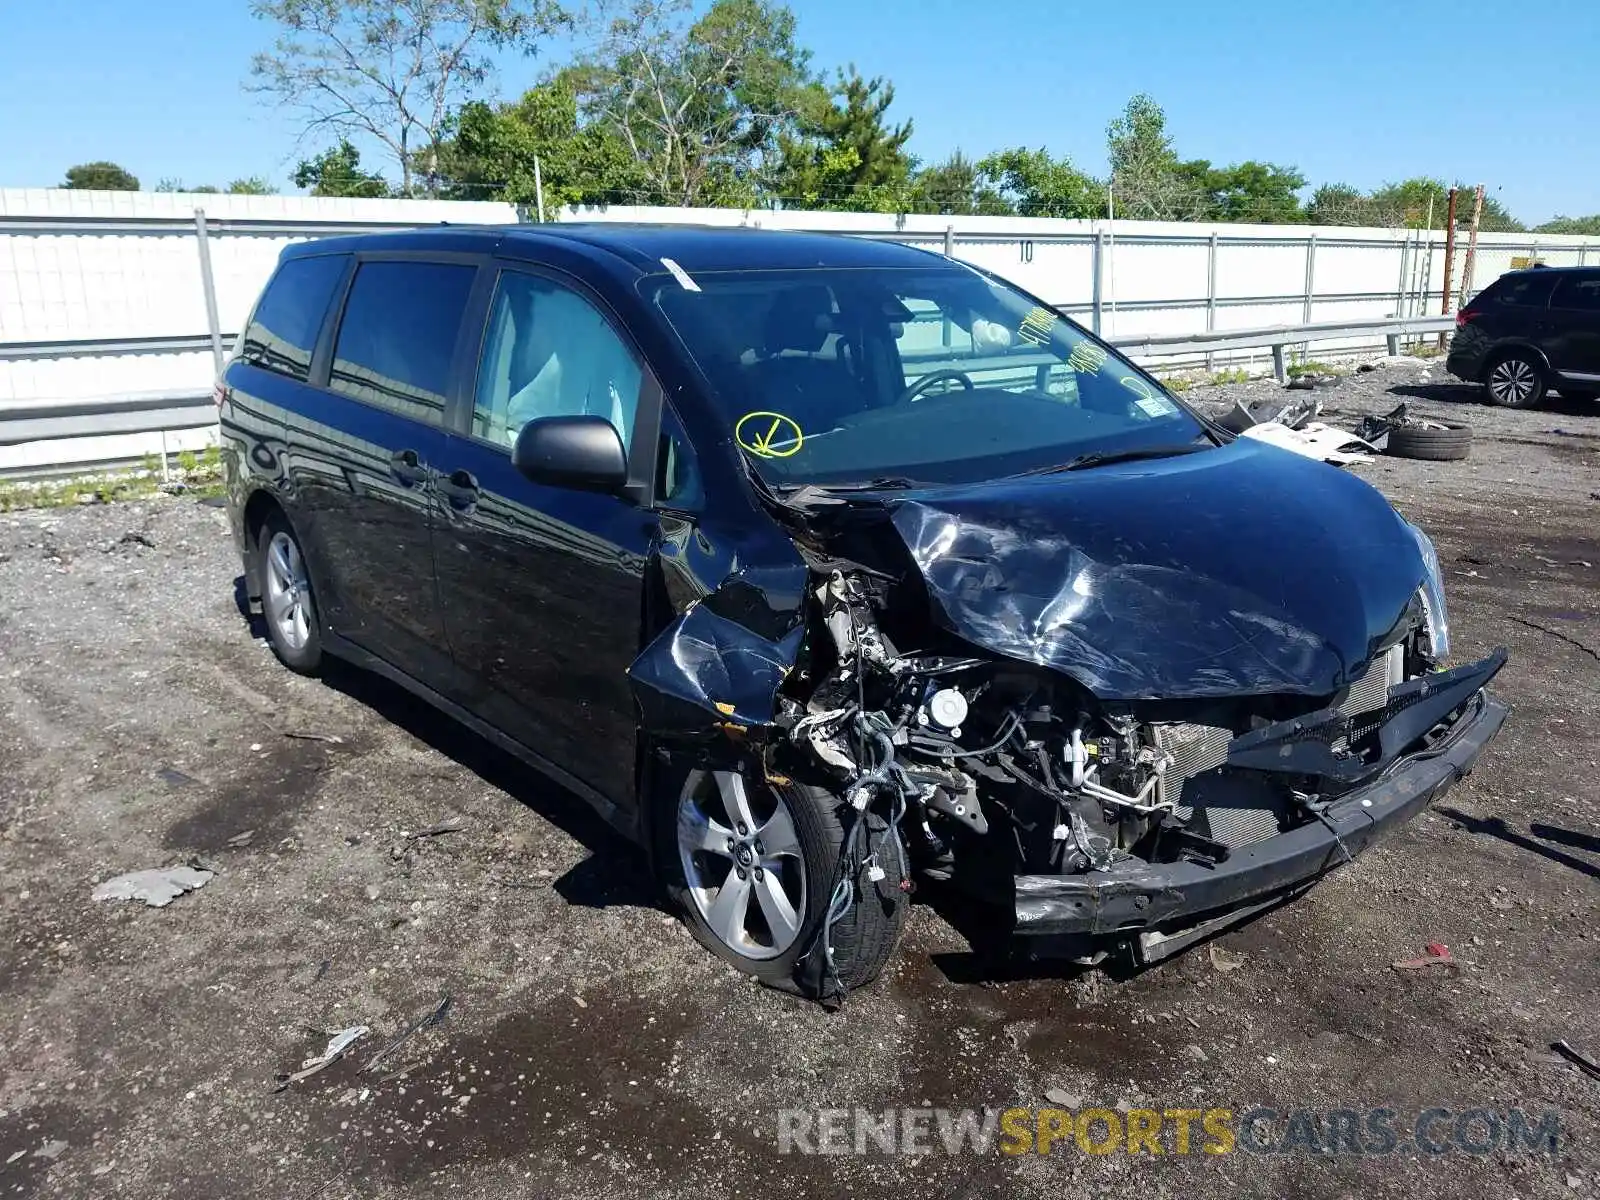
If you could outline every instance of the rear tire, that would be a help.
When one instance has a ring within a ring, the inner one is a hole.
[[[257,536],[257,577],[260,581],[263,619],[269,642],[275,654],[287,668],[304,675],[315,675],[320,669],[322,657],[320,620],[304,552],[286,516],[275,510],[266,517]]]
[[[823,952],[818,932],[824,920],[854,809],[825,788],[785,779],[764,780],[748,772],[696,771],[671,772],[658,794],[662,808],[655,823],[656,859],[665,890],[695,937],[716,956],[768,986],[816,999],[834,994],[833,982],[821,970]],[[869,815],[862,859],[872,853],[886,874],[882,882],[870,882],[864,870],[858,878],[854,905],[833,927],[831,941],[838,978],[847,990],[871,984],[895,950],[907,915],[909,870],[902,844],[879,818]]]
[[[1546,381],[1542,365],[1524,351],[1512,351],[1501,355],[1491,361],[1485,373],[1484,388],[1486,397],[1491,404],[1514,408],[1532,408],[1537,406],[1543,398],[1546,390]]]

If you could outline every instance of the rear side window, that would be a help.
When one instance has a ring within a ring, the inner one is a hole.
[[[343,254],[290,259],[283,262],[268,284],[254,311],[241,343],[238,358],[248,363],[304,382],[308,378],[314,347],[330,302],[349,261]]]
[[[354,278],[340,323],[329,386],[334,390],[390,411],[434,424],[442,424],[453,352],[476,270],[474,265],[408,262],[363,262]]]
[[[1551,275],[1544,273],[1530,273],[1500,279],[1479,300],[1484,303],[1512,307],[1543,307],[1549,299],[1555,280]]]
[[[1600,273],[1592,274],[1574,274],[1564,276],[1558,284],[1551,302],[1553,307],[1590,311],[1600,311]]]

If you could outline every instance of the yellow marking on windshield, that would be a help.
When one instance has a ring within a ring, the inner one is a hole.
[[[1036,306],[1026,314],[1019,329],[1019,337],[1040,346],[1048,346],[1056,320],[1056,315],[1042,306]]]
[[[1107,361],[1107,353],[1097,345],[1085,341],[1077,344],[1070,353],[1067,363],[1076,371],[1086,374],[1097,374]]]
[[[804,435],[798,423],[786,415],[768,411],[755,411],[741,417],[735,427],[735,436],[739,447],[761,458],[786,458],[798,452],[803,445]]]

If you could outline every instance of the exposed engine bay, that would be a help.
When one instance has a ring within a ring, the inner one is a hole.
[[[1236,738],[1316,710],[1316,703],[1214,701],[1192,702],[1181,716],[1169,702],[1104,704],[1064,675],[1001,660],[899,651],[880,625],[872,581],[837,571],[817,585],[814,599],[826,635],[809,640],[810,660],[790,687],[779,705],[777,724],[835,778],[858,809],[885,795],[906,807],[902,828],[916,864],[938,878],[960,874],[980,892],[1005,887],[1016,874],[1082,874],[1132,856],[1156,863],[1185,857],[1222,861],[1232,849],[1271,837],[1292,824],[1315,819],[1317,808],[1379,762],[1382,751],[1374,736],[1391,688],[1424,673],[1430,664],[1415,633],[1381,652],[1334,706],[1351,721],[1338,749],[1350,767],[1339,780],[1307,773],[1232,769],[1226,760]]]

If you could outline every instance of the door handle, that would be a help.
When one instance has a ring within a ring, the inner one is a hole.
[[[469,511],[475,507],[481,495],[481,488],[475,476],[468,470],[458,469],[437,484],[437,489],[453,509],[462,512]]]
[[[428,469],[415,450],[406,449],[394,452],[390,458],[390,473],[403,487],[415,487],[426,482],[429,475]]]

